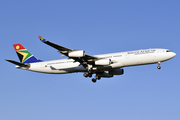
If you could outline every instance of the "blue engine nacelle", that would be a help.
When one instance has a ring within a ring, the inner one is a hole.
[[[115,69],[108,72],[110,73],[108,74],[113,75],[123,75],[124,73],[124,69]]]

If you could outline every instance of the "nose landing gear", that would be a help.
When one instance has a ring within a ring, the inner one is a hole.
[[[161,65],[160,67],[161,63],[162,62],[158,62],[158,67],[156,68],[161,69]]]

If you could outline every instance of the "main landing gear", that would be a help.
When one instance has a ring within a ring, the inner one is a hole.
[[[87,78],[88,77],[92,78],[90,77],[92,77],[92,73],[84,73],[83,76]]]
[[[95,84],[96,81],[101,79],[101,77],[97,75],[96,76],[96,77],[92,79],[92,83],[93,81]]]
[[[94,78],[93,77],[92,82],[96,83],[97,80]]]
[[[161,69],[161,65],[160,67],[161,63],[162,62],[158,62],[158,67],[156,68]]]
[[[96,77],[92,79],[92,83],[93,81],[95,84],[96,81],[101,79],[101,77],[100,76],[96,74]],[[90,77],[92,77],[92,73],[84,73],[83,76],[87,78],[88,77],[92,78]]]

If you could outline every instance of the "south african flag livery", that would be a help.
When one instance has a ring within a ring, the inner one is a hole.
[[[20,44],[15,44],[13,45],[16,52],[19,58],[20,62],[24,64],[25,63],[31,63],[35,62],[39,62],[42,60],[39,60],[32,55],[29,51]]]

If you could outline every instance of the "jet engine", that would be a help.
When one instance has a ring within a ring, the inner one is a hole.
[[[111,59],[102,59],[95,61],[95,65],[110,65],[111,63]]]
[[[108,74],[113,75],[120,75],[124,74],[124,69],[115,69],[108,72],[110,73]]]
[[[99,75],[97,76],[102,77],[109,78],[114,76],[109,74],[110,73],[104,72],[102,73],[97,74]]]
[[[84,57],[85,55],[85,51],[81,50],[77,51],[75,51],[68,53],[68,56],[71,57]]]

